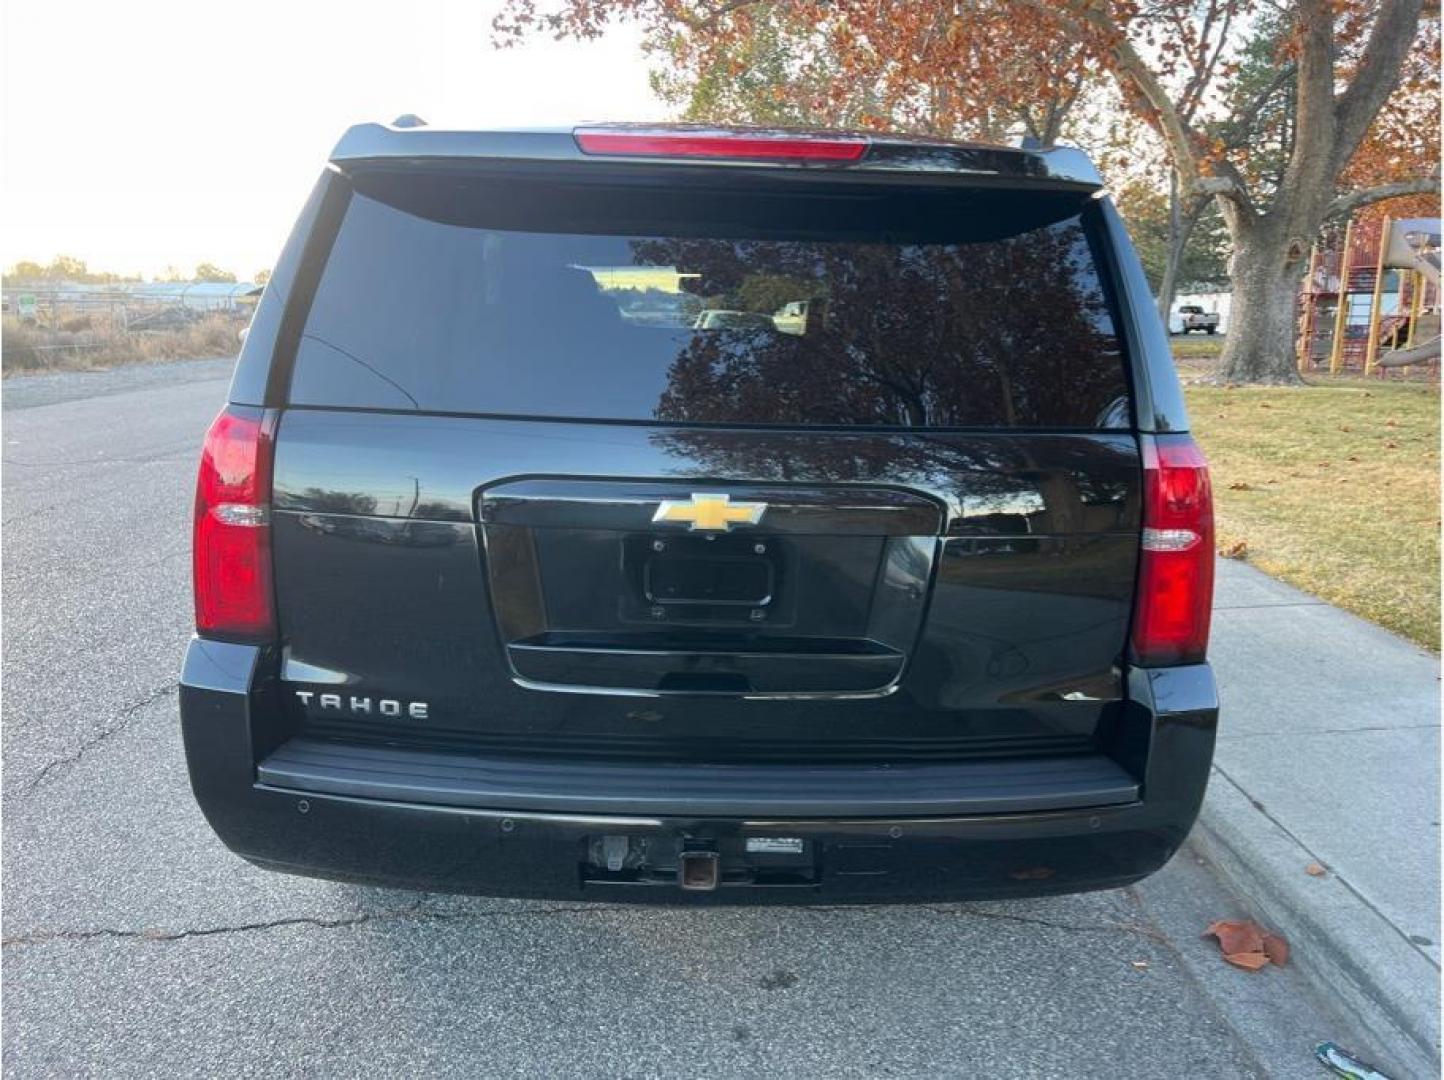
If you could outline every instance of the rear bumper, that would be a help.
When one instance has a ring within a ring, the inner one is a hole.
[[[404,785],[353,787],[299,766],[262,671],[260,649],[196,640],[188,652],[180,690],[181,721],[193,790],[211,826],[231,849],[254,863],[295,873],[406,888],[549,899],[713,903],[938,901],[1072,892],[1125,885],[1160,868],[1184,840],[1201,804],[1211,761],[1218,705],[1208,665],[1130,672],[1128,715],[1110,736],[1112,757],[1138,781],[1128,796],[1099,788],[1096,771],[1071,801],[1061,787],[1032,800],[957,802],[967,812],[945,813],[935,791],[926,807],[857,802],[892,812],[849,813],[846,802],[832,801],[826,813],[776,813],[781,808],[715,803],[696,813],[677,801],[596,804],[532,801],[498,793],[493,806],[475,789],[407,796]],[[632,851],[717,850],[725,873],[715,892],[685,892],[649,873],[606,873],[596,856],[601,837],[626,837]],[[767,860],[744,855],[748,838],[784,838],[807,854],[770,872]],[[1051,780],[1065,786],[1066,769]]]

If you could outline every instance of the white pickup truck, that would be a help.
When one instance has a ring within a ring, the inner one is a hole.
[[[1196,330],[1212,335],[1218,332],[1220,317],[1217,312],[1205,312],[1199,305],[1181,305],[1169,320],[1169,333],[1185,333]]]

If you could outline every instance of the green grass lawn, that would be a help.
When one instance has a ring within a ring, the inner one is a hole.
[[[1302,389],[1185,386],[1193,430],[1209,459],[1215,492],[1220,552],[1243,557],[1265,571],[1437,651],[1440,644],[1440,524],[1439,483],[1440,395],[1438,385],[1412,382],[1352,379],[1326,380]]]

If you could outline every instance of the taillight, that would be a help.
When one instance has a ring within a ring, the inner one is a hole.
[[[1198,447],[1188,435],[1142,436],[1144,492],[1140,570],[1132,633],[1133,661],[1145,666],[1200,662],[1205,658],[1211,617],[1215,556],[1212,499],[1207,463]]]
[[[588,154],[619,156],[682,157],[765,161],[826,162],[853,162],[861,160],[868,148],[868,139],[859,137],[787,135],[783,134],[677,131],[642,131],[619,129],[579,129],[573,133],[579,149]]]
[[[270,537],[271,463],[272,441],[263,410],[230,405],[217,416],[205,437],[197,484],[193,541],[193,560],[196,630],[202,636],[235,641],[262,642],[275,636]]]

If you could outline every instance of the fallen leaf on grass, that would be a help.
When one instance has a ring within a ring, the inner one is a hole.
[[[1313,877],[1323,876],[1326,872],[1326,868],[1321,864],[1316,861],[1308,864],[1305,868],[1305,873]]]
[[[1338,428],[1339,431],[1348,433],[1352,431],[1352,427],[1348,425],[1339,425]]]
[[[1229,485],[1229,490],[1244,491],[1249,491],[1254,490],[1251,484],[1241,481],[1234,482]]]
[[[1385,427],[1398,427],[1399,425],[1397,419],[1391,418],[1385,421]]]
[[[1209,925],[1203,935],[1216,937],[1225,961],[1244,970],[1256,971],[1271,963],[1281,966],[1287,963],[1289,952],[1287,941],[1281,936],[1264,930],[1251,920],[1219,920]]]
[[[1241,540],[1233,543],[1222,549],[1220,553],[1224,558],[1235,559],[1246,559],[1248,554],[1248,546],[1246,541]]]
[[[1398,443],[1392,440],[1388,440],[1383,445],[1385,449],[1398,449]]]
[[[1259,403],[1259,408],[1270,409],[1274,407],[1267,401],[1264,401]]]

